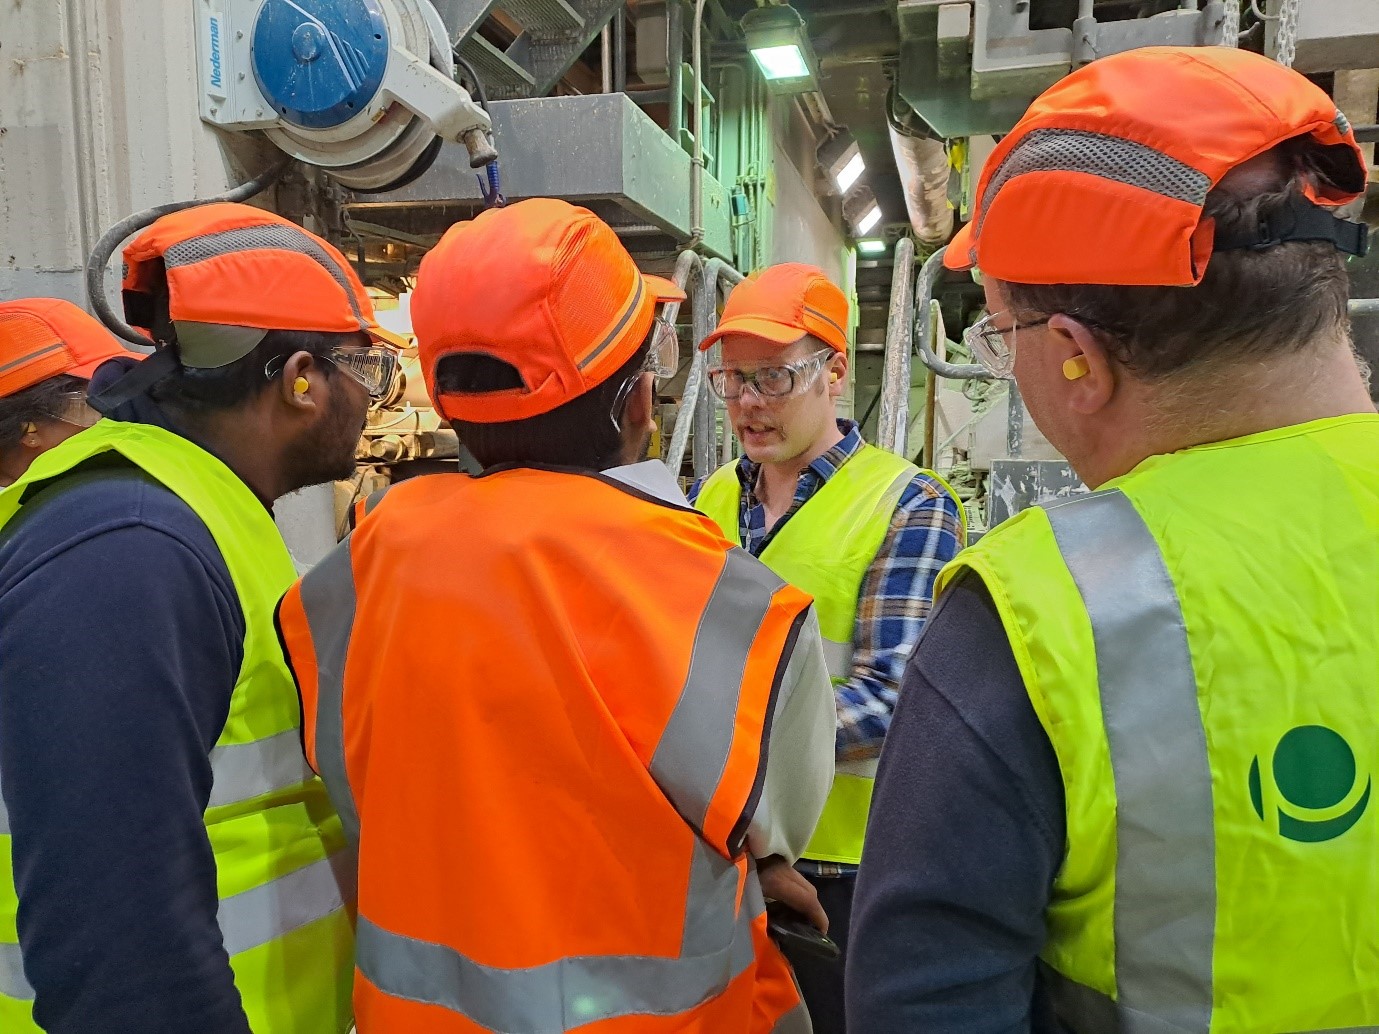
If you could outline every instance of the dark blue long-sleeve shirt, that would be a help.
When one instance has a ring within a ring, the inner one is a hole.
[[[139,470],[107,459],[68,477],[0,531],[0,783],[12,833],[19,933],[26,977],[36,992],[35,1020],[52,1034],[246,1034],[249,1030],[217,925],[216,870],[203,819],[213,781],[208,754],[223,728],[242,656],[244,619],[228,569],[205,525],[185,503]],[[151,402],[132,403],[120,415],[170,427]]]
[[[1059,1031],[1039,981],[1037,957],[1045,939],[1045,908],[1065,849],[1064,795],[1056,755],[1030,703],[1001,621],[984,586],[976,576],[963,576],[935,608],[903,678],[898,707],[881,757],[854,906],[846,979],[849,1029],[873,1034],[939,1031],[949,1034],[1048,1034]]]

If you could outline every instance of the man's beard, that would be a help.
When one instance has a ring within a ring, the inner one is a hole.
[[[294,486],[293,490],[350,478],[355,473],[355,453],[367,416],[356,416],[336,393],[322,419],[285,449],[284,464]]]

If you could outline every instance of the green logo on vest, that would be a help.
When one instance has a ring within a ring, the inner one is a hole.
[[[1362,788],[1357,777],[1357,764],[1353,750],[1344,738],[1330,728],[1315,724],[1291,728],[1280,740],[1274,751],[1270,771],[1279,833],[1290,840],[1307,843],[1328,841],[1344,834],[1356,823],[1367,807],[1372,789],[1372,778],[1366,775]],[[1249,785],[1252,804],[1259,817],[1266,820],[1265,796],[1260,760],[1257,756],[1251,763]]]

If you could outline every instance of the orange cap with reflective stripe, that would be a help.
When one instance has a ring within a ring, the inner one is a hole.
[[[0,304],[0,397],[7,397],[58,375],[69,375],[89,380],[96,368],[109,359],[124,356],[141,359],[143,354],[127,350],[93,317],[69,301],[51,298],[26,298]]]
[[[667,279],[642,274],[611,228],[590,211],[553,199],[532,199],[481,214],[474,220],[453,225],[422,262],[410,305],[426,385],[437,411],[446,418],[485,423],[525,419],[551,411],[607,380],[634,355],[649,333],[658,302],[684,300],[686,294]],[[437,393],[436,368],[443,357],[464,354],[485,355],[512,365],[522,380],[521,388],[481,393]]]
[[[764,340],[785,347],[810,334],[840,352],[846,353],[848,348],[849,305],[846,296],[818,267],[799,263],[786,263],[772,266],[738,284],[731,292],[718,327],[699,344],[703,350],[726,336],[740,334]]]
[[[1101,58],[1065,77],[1040,96],[987,160],[978,184],[972,219],[948,245],[944,264],[959,271],[975,266],[997,279],[1018,283],[1188,286],[1200,282],[1214,247],[1213,225],[1201,219],[1207,194],[1232,169],[1290,139],[1308,137],[1330,182],[1307,191],[1314,202],[1335,206],[1352,200],[1365,190],[1366,166],[1349,123],[1326,93],[1296,72],[1250,51],[1219,47],[1151,47]]]
[[[234,338],[212,333],[197,336],[196,327],[218,327],[346,333],[363,331],[376,340],[401,348],[407,340],[378,326],[370,298],[349,262],[330,243],[276,214],[242,204],[218,203],[194,207],[159,218],[125,248],[123,287],[126,309],[133,322],[140,322],[134,314],[165,279],[169,295],[169,315],[177,329],[183,366],[214,367],[231,362],[252,350],[263,333]],[[197,340],[206,340],[205,355],[198,355]]]

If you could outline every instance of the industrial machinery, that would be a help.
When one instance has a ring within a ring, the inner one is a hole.
[[[982,379],[958,341],[983,304],[980,285],[943,272],[933,256],[968,216],[981,163],[1035,95],[1072,69],[1113,52],[1155,44],[1243,46],[1294,65],[1330,92],[1363,141],[1379,137],[1379,3],[1374,0],[434,0],[59,0],[3,6],[0,21],[0,295],[49,294],[90,301],[113,298],[114,278],[83,269],[107,226],[132,233],[130,214],[176,199],[209,199],[251,181],[262,203],[332,239],[355,264],[389,327],[408,331],[407,298],[421,258],[449,226],[497,202],[495,155],[501,155],[503,196],[557,196],[593,209],[613,227],[644,270],[678,278],[691,299],[675,313],[682,339],[682,371],[662,388],[658,454],[684,479],[702,476],[734,451],[722,409],[705,388],[706,356],[693,346],[712,326],[727,290],[744,274],[781,260],[817,263],[857,300],[851,387],[839,411],[860,421],[867,438],[935,466],[958,486],[978,527],[1080,485],[1033,425],[1009,384]],[[463,445],[429,408],[415,356],[406,356],[395,389],[370,412],[354,482],[276,508],[296,555],[308,563],[333,542],[348,501],[388,481],[467,463]],[[1378,255],[1352,264],[1356,340],[1379,361]],[[1379,181],[1363,214],[1379,224]],[[292,160],[279,179],[268,173],[286,154]]]
[[[476,168],[497,158],[489,139],[490,117],[454,79],[454,59],[447,31],[435,8],[426,0],[199,0],[200,113],[205,122],[230,131],[260,131],[280,149],[309,165],[323,168],[342,186],[361,192],[384,192],[408,183],[430,167],[445,140],[461,143]]]

